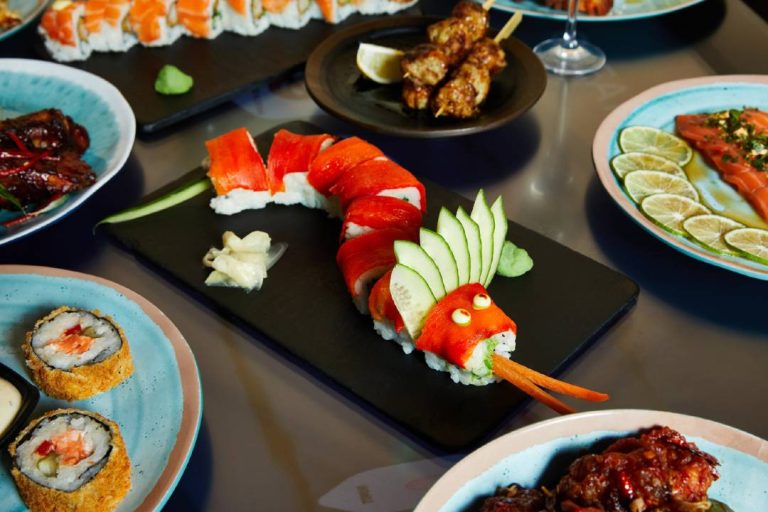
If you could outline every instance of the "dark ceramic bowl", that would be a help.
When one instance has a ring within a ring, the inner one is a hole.
[[[40,393],[38,389],[17,373],[5,365],[0,362],[0,377],[13,385],[21,393],[21,405],[16,415],[5,432],[0,435],[0,447],[5,447],[17,434],[26,424],[28,420],[39,400]]]

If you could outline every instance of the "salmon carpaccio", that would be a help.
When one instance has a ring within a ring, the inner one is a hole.
[[[733,186],[764,220],[768,221],[768,113],[752,108],[746,108],[742,110],[732,110],[709,114],[679,115],[675,118],[677,133],[704,155],[720,174],[723,180]]]

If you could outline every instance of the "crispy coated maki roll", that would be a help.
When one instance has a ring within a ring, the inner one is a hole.
[[[28,332],[23,347],[27,365],[36,384],[48,395],[65,400],[82,400],[110,389],[133,375],[133,365],[128,344],[123,331],[110,317],[100,315],[98,311],[88,311],[62,306],[38,321],[32,331]]]
[[[49,412],[29,424],[9,447],[12,463],[11,473],[23,500],[32,512],[90,512],[114,510],[131,488],[131,465],[117,424],[98,414],[74,409],[60,409]]]

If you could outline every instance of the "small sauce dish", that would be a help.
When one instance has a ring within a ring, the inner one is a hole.
[[[38,403],[40,394],[38,389],[17,373],[0,362],[0,447],[6,446],[23,427]]]

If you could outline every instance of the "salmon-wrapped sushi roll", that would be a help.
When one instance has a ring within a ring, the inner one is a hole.
[[[348,289],[358,310],[365,315],[368,311],[369,288],[372,282],[380,277],[392,268],[396,262],[393,245],[396,240],[413,240],[407,232],[397,229],[390,228],[376,231],[345,241],[338,250],[336,259]]]
[[[311,0],[263,0],[263,6],[267,14],[270,25],[286,28],[296,29],[304,27],[312,18],[319,18],[322,16],[319,8],[315,2]]]
[[[131,465],[118,425],[96,413],[75,409],[57,409],[49,412],[29,424],[9,447],[11,459],[11,473],[23,501],[32,512],[99,512],[115,510],[131,488]]]
[[[221,17],[218,13],[219,0],[177,0],[176,5],[176,13],[178,22],[183,29],[183,33],[192,37],[206,39],[213,39],[219,35],[223,29]]]
[[[335,144],[316,157],[309,165],[308,181],[315,189],[326,196],[330,195],[330,189],[343,174],[361,163],[376,158],[386,158],[381,150],[375,146],[357,137],[350,137]]]
[[[203,164],[208,166],[208,175],[218,195],[210,201],[210,207],[220,214],[230,215],[244,210],[264,208],[271,200],[265,165],[251,136],[245,128],[240,128],[205,142],[209,154],[208,161]]]
[[[422,212],[410,203],[397,198],[384,196],[363,196],[353,200],[346,209],[341,234],[341,240],[353,238],[380,229],[397,228],[409,233],[411,239],[417,239],[422,219]]]
[[[130,0],[87,0],[84,19],[86,28],[88,32],[88,41],[94,51],[102,52],[115,51],[125,51],[138,42],[135,35],[125,29],[129,26],[127,18],[130,8]]]
[[[269,22],[268,17],[265,12],[261,0],[220,0],[220,9],[222,26],[224,30],[234,32],[241,35],[248,36],[258,35],[269,27]]]
[[[374,329],[383,339],[394,341],[400,345],[405,354],[410,354],[415,348],[411,337],[405,328],[403,319],[390,293],[390,283],[392,271],[390,270],[380,277],[372,287],[369,295],[368,304],[369,311],[372,317]]]
[[[55,60],[65,62],[84,60],[90,56],[92,49],[88,41],[88,33],[84,20],[87,4],[83,1],[60,0],[55,2],[45,11],[38,29],[44,40],[46,48]]]
[[[331,194],[338,196],[343,210],[355,199],[359,197],[372,195],[393,197],[401,199],[412,204],[423,212],[426,212],[426,195],[424,185],[408,171],[391,160],[375,158],[362,163],[343,174],[330,189]]]
[[[36,322],[33,330],[27,333],[22,349],[33,380],[47,395],[66,400],[78,400],[85,399],[112,388],[131,376],[134,368],[125,334],[112,318],[102,315],[97,311],[88,311],[62,306]]]
[[[309,165],[316,157],[333,144],[336,138],[328,134],[312,135],[302,135],[293,133],[287,130],[281,129],[275,134],[268,157],[268,177],[274,203],[286,205],[299,204],[312,208],[330,209],[329,201],[308,182],[307,176]]]
[[[177,24],[175,5],[171,0],[133,0],[129,13],[129,21],[131,28],[142,45],[152,47],[169,45],[176,41],[184,32]]]

